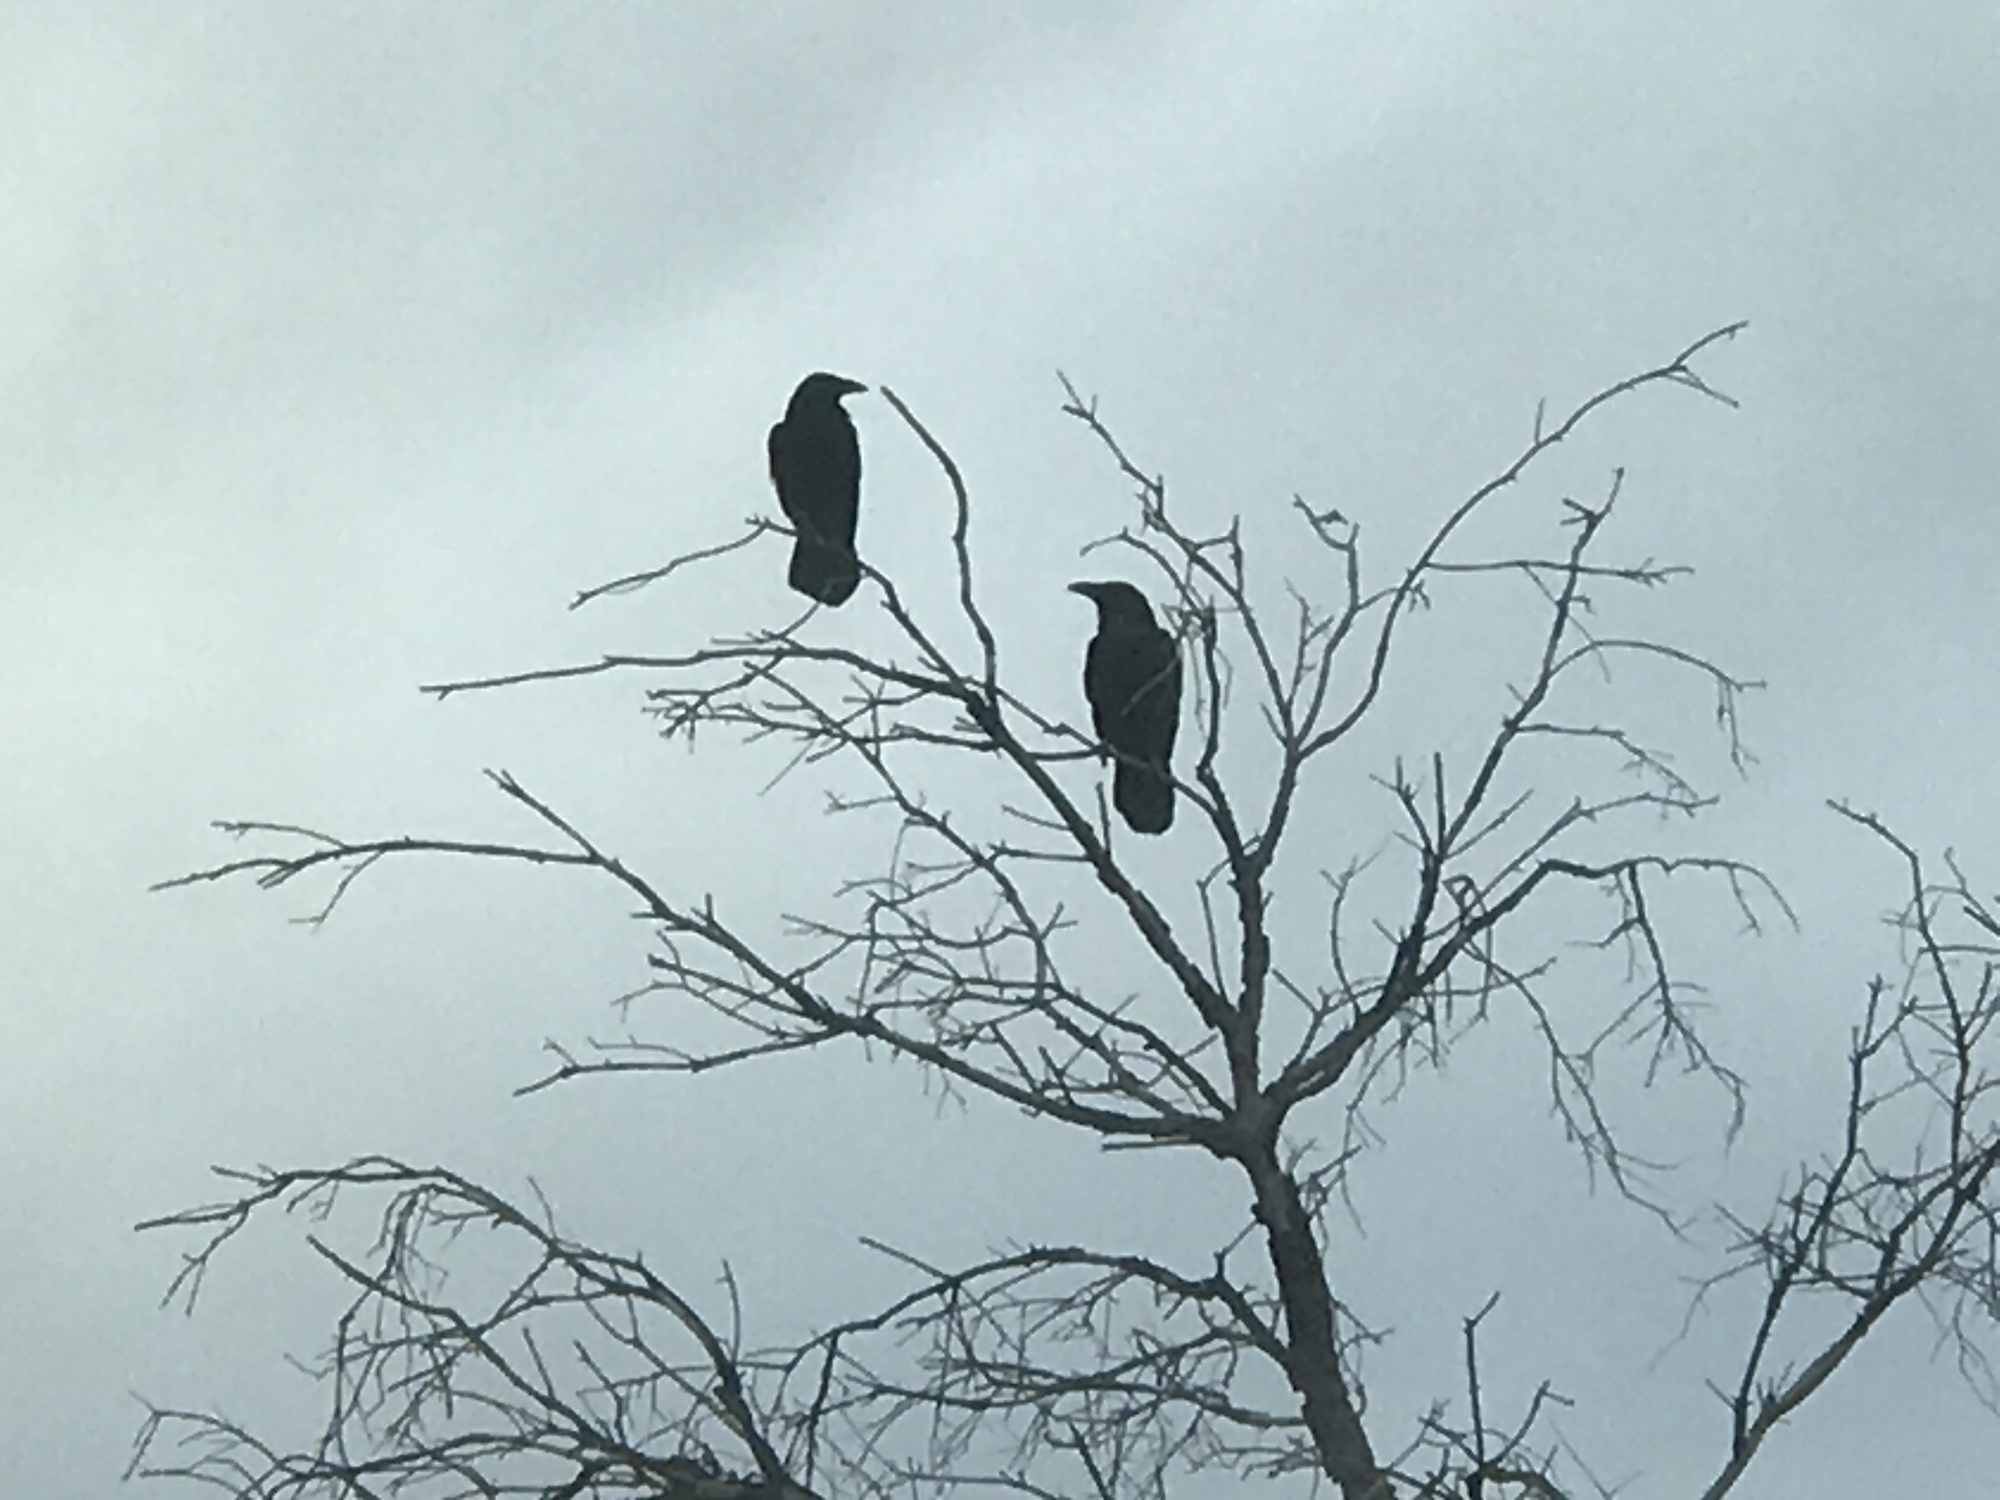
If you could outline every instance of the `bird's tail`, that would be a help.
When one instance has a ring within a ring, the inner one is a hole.
[[[830,607],[841,606],[854,592],[860,580],[858,561],[852,552],[801,534],[796,541],[789,568],[789,583],[795,590]]]
[[[1162,834],[1171,826],[1174,808],[1174,788],[1171,778],[1162,767],[1143,766],[1121,761],[1115,769],[1113,783],[1113,803],[1133,830],[1145,834]]]

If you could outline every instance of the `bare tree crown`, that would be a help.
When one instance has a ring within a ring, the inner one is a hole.
[[[1066,377],[1064,408],[1134,491],[1132,521],[1094,546],[1146,583],[1190,690],[1172,787],[1204,864],[1186,889],[1162,888],[1106,805],[1097,737],[1001,670],[1006,628],[974,570],[974,501],[956,462],[897,392],[880,392],[949,491],[957,619],[923,619],[888,574],[844,552],[896,634],[894,654],[853,648],[827,610],[671,654],[631,654],[427,687],[436,698],[585,675],[636,675],[666,736],[721,728],[787,746],[787,771],[838,767],[837,813],[893,824],[888,867],[857,873],[782,946],[768,916],[722,911],[691,872],[648,874],[502,770],[488,774],[539,839],[350,838],[270,823],[221,823],[260,850],[163,885],[249,877],[268,889],[323,875],[315,923],[379,860],[424,854],[575,867],[615,886],[651,926],[650,983],[664,1036],[559,1050],[537,1089],[605,1074],[741,1068],[778,1053],[863,1043],[910,1060],[966,1099],[999,1101],[1117,1148],[1199,1151],[1240,1176],[1248,1216],[1216,1227],[1207,1264],[1171,1267],[1139,1246],[1028,1245],[954,1268],[887,1244],[911,1284],[889,1307],[832,1311],[818,1333],[786,1343],[757,1338],[731,1279],[720,1309],[673,1274],[569,1240],[546,1202],[522,1203],[447,1171],[365,1156],[336,1167],[229,1172],[221,1201],[147,1222],[193,1240],[169,1295],[192,1301],[224,1244],[272,1209],[326,1216],[356,1194],[382,1205],[359,1249],[317,1230],[308,1243],[353,1299],[323,1360],[327,1425],[305,1446],[275,1444],[220,1414],[153,1409],[131,1472],[205,1480],[232,1494],[847,1495],[997,1486],[1030,1496],[1163,1496],[1203,1470],[1331,1484],[1344,1498],[1575,1494],[1590,1472],[1546,1427],[1560,1392],[1483,1390],[1478,1347],[1493,1301],[1463,1319],[1464,1361],[1420,1420],[1368,1409],[1366,1287],[1336,1286],[1327,1264],[1328,1213],[1371,1135],[1369,1104],[1497,1013],[1526,1017],[1545,1050],[1549,1103],[1588,1167],[1679,1233],[1658,1169],[1625,1148],[1595,1063],[1604,1048],[1637,1039],[1652,1069],[1686,1069],[1716,1088],[1731,1132],[1744,1120],[1745,1082],[1704,1040],[1660,904],[1676,881],[1715,881],[1753,931],[1792,911],[1754,864],[1638,843],[1661,819],[1696,820],[1716,799],[1629,725],[1577,709],[1571,683],[1638,657],[1684,675],[1707,699],[1731,761],[1746,763],[1737,710],[1757,683],[1681,644],[1600,626],[1608,595],[1665,584],[1684,569],[1602,556],[1623,499],[1622,470],[1591,501],[1563,500],[1560,547],[1484,556],[1463,542],[1472,518],[1608,405],[1658,388],[1734,405],[1698,368],[1743,327],[1734,323],[1534,424],[1519,454],[1443,514],[1417,552],[1381,582],[1366,569],[1360,524],[1295,496],[1288,516],[1333,592],[1257,566],[1240,522],[1200,532]],[[1946,1318],[1968,1378],[1993,1399],[1976,1317],[2000,1307],[1990,1186],[2000,1147],[1981,1050],[1994,1008],[2000,925],[1954,862],[1940,883],[1878,818],[1840,808],[1904,863],[1906,972],[1867,989],[1851,1052],[1845,1141],[1788,1185],[1767,1214],[1732,1219],[1736,1248],[1708,1290],[1750,1276],[1766,1289],[1740,1372],[1722,1381],[1712,1498],[1728,1494],[1766,1442],[1901,1300],[1924,1297]],[[1319,769],[1389,703],[1409,620],[1479,574],[1517,579],[1538,603],[1537,627],[1516,644],[1510,706],[1471,756],[1389,767],[1379,782],[1398,820],[1392,920],[1356,916],[1367,860],[1298,847]],[[1577,941],[1624,957],[1629,980],[1611,1024],[1581,1025],[1548,985],[1554,951]],[[660,582],[793,531],[759,517],[740,536],[577,595],[575,605]],[[1006,780],[998,819],[969,817],[934,795],[939,767],[957,761]],[[1537,755],[1558,748],[1601,756],[1604,786],[1537,801]],[[444,1259],[474,1253],[514,1269],[490,1303],[463,1306],[443,1295]],[[1318,862],[1316,941],[1301,946],[1271,919],[1281,879],[1297,904],[1299,861]],[[1115,932],[1144,962],[1113,992],[1080,951]],[[721,1017],[732,1039],[700,1050],[675,1037],[674,1006]],[[1795,1331],[1798,1307],[1833,1300],[1849,1320],[1831,1341]],[[1563,891],[1600,892],[1606,920],[1581,930]],[[1619,828],[1627,853],[1586,854]],[[1886,1120],[1918,1099],[1924,1120]]]

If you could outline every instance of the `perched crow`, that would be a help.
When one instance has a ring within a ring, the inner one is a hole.
[[[840,403],[844,396],[869,389],[863,384],[821,371],[807,376],[794,391],[783,419],[770,429],[767,446],[770,474],[781,508],[798,533],[788,574],[790,587],[828,606],[839,606],[852,595],[860,579],[854,544],[857,522],[861,465],[856,431]]]
[[[1181,668],[1175,639],[1157,625],[1143,593],[1119,580],[1073,583],[1069,589],[1094,601],[1098,611],[1098,631],[1086,651],[1084,686],[1097,736],[1119,757],[1113,776],[1113,802],[1133,831],[1160,834],[1172,824],[1174,795],[1170,766],[1178,724],[1181,690]]]

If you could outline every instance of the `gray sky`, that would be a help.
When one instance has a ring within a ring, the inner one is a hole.
[[[1242,1195],[1196,1165],[1098,1155],[993,1108],[937,1112],[912,1073],[819,1054],[762,1072],[510,1098],[545,1038],[608,1030],[605,1001],[642,977],[644,946],[615,895],[547,875],[418,864],[377,871],[319,935],[286,925],[312,898],[230,887],[148,898],[146,882],[226,854],[209,817],[289,818],[354,833],[529,834],[477,775],[503,764],[636,861],[775,923],[848,873],[816,824],[804,858],[774,857],[820,794],[805,781],[756,800],[770,754],[662,749],[636,713],[636,680],[428,704],[416,682],[695,640],[789,616],[774,548],[728,561],[703,584],[563,610],[571,591],[726,536],[767,501],[761,438],[799,374],[823,366],[895,387],[951,447],[974,484],[981,576],[1024,684],[1070,714],[1088,610],[1057,592],[1081,543],[1125,518],[1125,488],[1057,405],[1064,367],[1188,510],[1277,538],[1293,491],[1357,517],[1378,571],[1523,442],[1538,397],[1565,404],[1739,316],[1753,327],[1705,366],[1743,410],[1655,391],[1618,410],[1503,510],[1500,534],[1547,538],[1557,497],[1630,466],[1618,548],[1695,565],[1697,578],[1636,614],[1772,686],[1748,705],[1753,777],[1726,774],[1698,687],[1633,674],[1726,797],[1705,841],[1766,863],[1799,902],[1807,933],[1733,947],[1722,912],[1692,901],[1686,923],[1726,1041],[1758,1085],[1748,1140],[1725,1163],[1691,1092],[1633,1097],[1634,1128],[1692,1158],[1682,1193],[1753,1206],[1827,1127],[1841,1049],[1898,872],[1819,804],[1846,795],[2000,882],[1991,682],[2000,431],[1991,420],[2000,26],[1983,5],[1105,6],[147,6],[106,3],[0,9],[0,447],[4,960],[0,1194],[17,1212],[0,1245],[0,1469],[24,1495],[105,1493],[138,1411],[125,1393],[296,1412],[277,1355],[314,1348],[332,1306],[288,1232],[239,1246],[194,1322],[152,1311],[174,1251],[126,1226],[207,1194],[206,1163],[324,1161],[379,1148],[549,1188],[571,1228],[702,1280],[727,1253],[773,1334],[846,1312],[899,1282],[854,1244],[865,1230],[950,1262],[1000,1239],[1127,1234],[1136,1206],[1175,1205],[1152,1243],[1199,1258]],[[1591,1198],[1504,1044],[1406,1100],[1364,1196],[1370,1236],[1333,1245],[1346,1296],[1400,1335],[1370,1368],[1373,1408],[1405,1422],[1454,1386],[1458,1318],[1502,1287],[1493,1358],[1580,1398],[1562,1426],[1631,1496],[1682,1495],[1721,1461],[1726,1429],[1700,1380],[1732,1374],[1743,1328],[1718,1317],[1649,1374],[1703,1262],[1611,1197]],[[1749,1494],[1962,1493],[2000,1437],[1908,1312],[1768,1448]],[[1363,776],[1432,735],[1464,747],[1505,701],[1453,654],[1473,593],[1425,625],[1445,691],[1416,692],[1316,823],[1306,871],[1374,846],[1389,820]],[[900,577],[944,558],[945,495],[885,405],[863,397],[866,555]],[[1165,881],[1201,867],[1193,847],[1148,853]]]

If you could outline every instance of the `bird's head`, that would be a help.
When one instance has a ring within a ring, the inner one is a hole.
[[[844,396],[865,392],[869,389],[868,385],[831,373],[822,371],[810,374],[798,385],[791,399],[789,409],[793,411],[836,406]]]
[[[1102,581],[1079,581],[1068,586],[1069,591],[1090,599],[1097,605],[1100,624],[1115,626],[1151,626],[1155,619],[1145,596],[1134,586],[1123,581],[1106,580]]]

